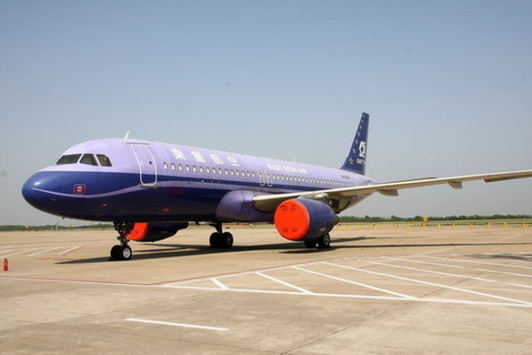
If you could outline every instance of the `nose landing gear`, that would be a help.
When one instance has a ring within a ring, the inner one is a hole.
[[[114,225],[115,229],[120,235],[116,238],[121,243],[112,247],[110,253],[110,261],[115,260],[127,260],[131,259],[132,255],[132,251],[128,244],[130,240],[127,236],[130,232],[134,224],[125,222],[115,222]]]

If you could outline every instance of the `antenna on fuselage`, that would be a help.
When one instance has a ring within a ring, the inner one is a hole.
[[[130,130],[129,132],[128,130],[124,137],[124,139],[129,139],[130,134]]]

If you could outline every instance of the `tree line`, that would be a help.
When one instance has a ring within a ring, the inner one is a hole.
[[[384,223],[397,222],[413,222],[436,221],[479,221],[484,220],[488,221],[495,220],[515,220],[532,219],[532,215],[500,215],[475,215],[437,216],[425,216],[401,217],[393,215],[389,217],[369,216],[367,215],[363,217],[357,216],[340,216],[340,222],[349,223],[357,222],[360,223],[376,223],[380,222]],[[113,224],[108,223],[93,224],[73,226],[51,225],[41,225],[37,226],[21,225],[0,225],[0,232],[19,231],[40,231],[63,230],[114,230]]]
[[[413,222],[434,221],[466,221],[473,220],[471,221],[486,220],[488,221],[493,220],[504,220],[527,219],[532,218],[530,215],[488,215],[490,216],[482,215],[467,215],[445,216],[444,217],[438,216],[425,216],[403,217],[393,215],[389,217],[385,217],[369,216],[367,215],[363,217],[353,216],[340,216],[340,222],[364,222],[368,223],[387,222]]]

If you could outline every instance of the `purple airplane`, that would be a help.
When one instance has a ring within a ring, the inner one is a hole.
[[[487,182],[532,177],[532,170],[441,178],[428,178],[386,183],[378,183],[365,175],[369,114],[363,113],[351,147],[342,168],[335,169],[199,148],[132,139],[108,139],[91,141],[73,146],[64,153],[55,164],[39,171],[28,179],[22,187],[22,195],[34,207],[45,212],[64,217],[87,220],[113,222],[120,242],[111,249],[111,260],[128,260],[133,255],[128,241],[151,242],[165,239],[188,227],[189,222],[208,222],[217,230],[209,237],[212,248],[231,248],[234,237],[221,229],[224,222],[273,222],[278,232],[286,239],[304,242],[306,247],[328,248],[330,244],[330,232],[338,222],[337,214],[361,201],[374,192],[397,197],[399,189],[442,184],[448,184],[454,188],[461,188],[464,181],[483,180]]]

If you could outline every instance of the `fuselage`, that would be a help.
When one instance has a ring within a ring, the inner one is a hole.
[[[370,178],[349,171],[192,147],[131,139],[104,139],[79,144],[68,149],[55,164],[39,171],[26,181],[22,189],[25,199],[36,208],[49,213],[70,218],[99,221],[124,221],[135,222],[158,221],[217,221],[216,211],[221,200],[229,191],[242,190],[256,194],[273,194],[347,187],[365,185],[373,182]],[[359,196],[336,206],[336,213],[362,200],[365,196]],[[271,214],[261,214],[257,222],[273,220]]]

